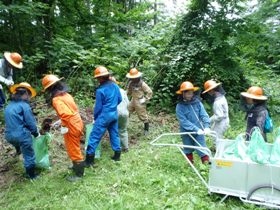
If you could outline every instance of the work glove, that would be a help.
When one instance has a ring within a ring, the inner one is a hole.
[[[66,127],[61,126],[61,127],[60,131],[63,136],[65,134],[68,133],[69,129]]]
[[[52,127],[57,128],[61,125],[61,120],[59,120],[55,122],[52,124]]]
[[[206,128],[204,129],[205,135],[209,135],[211,132],[210,128]]]
[[[198,135],[204,135],[206,133],[201,129],[200,128],[197,132]]]
[[[14,84],[15,83],[11,80],[5,79],[4,82],[7,86],[10,86]]]
[[[144,104],[146,101],[146,99],[144,97],[140,99],[139,102],[140,104]]]

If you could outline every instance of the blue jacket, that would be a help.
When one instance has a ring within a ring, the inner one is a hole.
[[[30,133],[36,137],[37,135],[38,137],[38,132],[36,124],[36,121],[31,110],[31,108],[28,102],[23,100],[17,100],[19,101],[12,100],[7,106],[5,109],[4,113],[6,126],[5,131],[6,136],[8,136],[12,138],[18,138]]]
[[[185,131],[196,132],[200,129],[208,128],[210,124],[210,120],[208,115],[205,110],[203,105],[200,101],[195,95],[192,100],[188,102],[186,101],[179,102],[176,107],[176,115],[178,120],[180,124],[180,131],[183,132]]]
[[[105,114],[115,112],[117,113],[117,108],[118,104],[122,101],[122,99],[119,87],[113,82],[109,81],[103,83],[97,88],[96,93],[96,101],[94,111],[94,120],[96,120],[101,114]]]

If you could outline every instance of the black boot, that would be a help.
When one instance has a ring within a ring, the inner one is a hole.
[[[86,166],[87,168],[91,166],[95,166],[94,165],[95,154],[87,154],[86,157],[84,164],[85,164],[85,168]]]
[[[110,158],[113,160],[116,161],[120,161],[121,151],[115,151],[114,156]]]
[[[144,123],[144,134],[145,136],[149,134],[149,123],[147,122],[148,123]]]
[[[83,161],[73,161],[73,171],[75,175],[73,176],[71,176],[67,177],[67,180],[71,182],[74,182],[80,180],[81,178],[84,174],[85,162]]]
[[[35,166],[30,166],[32,167],[26,168],[26,170],[27,178],[31,179],[35,179],[39,177],[35,174]]]

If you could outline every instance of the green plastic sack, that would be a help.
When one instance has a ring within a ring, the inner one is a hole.
[[[239,134],[236,138],[234,143],[229,146],[225,151],[223,155],[223,158],[229,159],[233,159],[244,160],[248,159],[248,157],[246,153],[247,149],[247,147],[245,143],[244,135],[243,134]]]
[[[36,157],[35,163],[36,161],[36,167],[46,169],[50,169],[50,165],[48,149],[48,145],[52,138],[51,134],[49,133],[44,134],[46,135],[42,135],[35,139],[33,136],[33,147],[35,154],[35,159]]]
[[[93,127],[93,126],[92,122],[91,124],[87,124],[86,127],[86,138],[85,147],[85,151],[86,151],[88,143],[89,137]],[[100,158],[101,156],[101,141],[97,148],[95,152],[95,158]]]
[[[250,140],[248,147],[247,153],[251,160],[254,162],[261,164],[265,164],[269,163],[270,152],[268,146],[265,142],[260,130],[257,126],[252,132]]]
[[[274,143],[273,144],[270,157],[270,163],[273,164],[280,164],[280,128],[278,128],[276,139]]]

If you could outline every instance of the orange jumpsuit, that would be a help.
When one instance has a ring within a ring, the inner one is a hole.
[[[64,139],[65,145],[68,155],[72,161],[79,161],[83,160],[83,158],[80,147],[80,142],[83,130],[83,123],[79,113],[78,108],[73,98],[70,94],[66,93],[61,93],[54,97],[52,101],[52,104],[58,115],[61,120],[61,125],[68,128],[68,132],[64,135]]]

